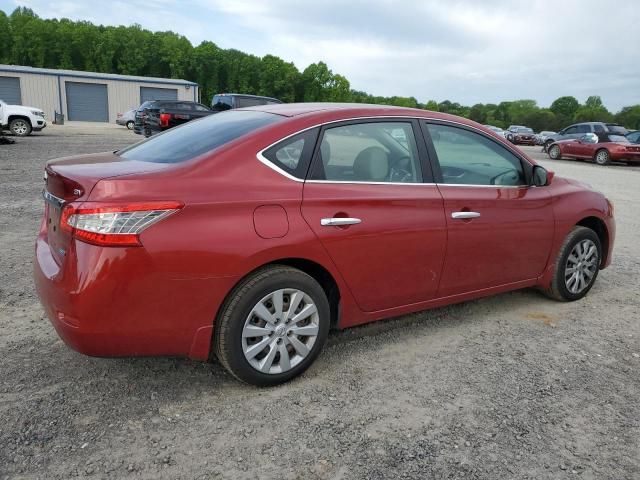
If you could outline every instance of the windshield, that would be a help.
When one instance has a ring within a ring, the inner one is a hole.
[[[146,108],[153,102],[151,101],[146,101],[142,103],[137,109],[138,112],[141,112]]]
[[[232,108],[232,97],[228,95],[215,95],[212,100],[211,105],[212,109],[219,112],[228,110]]]
[[[230,111],[208,116],[200,120],[190,122],[144,141],[133,145],[117,152],[124,159],[160,163],[179,163],[209,152],[223,145],[262,127],[281,121],[284,117],[264,112],[250,111]]]

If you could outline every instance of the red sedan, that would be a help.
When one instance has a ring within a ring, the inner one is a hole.
[[[557,141],[549,146],[547,150],[550,158],[555,160],[565,158],[593,160],[600,165],[606,165],[613,161],[640,162],[640,145],[632,144],[625,136],[605,133],[599,136],[594,133],[588,133],[578,139],[574,139]]]
[[[600,193],[577,181],[555,177],[499,136],[473,122],[445,114],[405,108],[360,105],[292,104],[262,106],[225,112],[195,121],[119,151],[72,157],[49,162],[46,167],[45,212],[35,248],[35,282],[40,299],[57,332],[69,346],[85,354],[99,356],[176,355],[205,360],[215,354],[231,373],[243,381],[263,386],[280,383],[303,372],[319,354],[331,328],[341,328],[526,287],[538,287],[555,299],[567,301],[581,299],[592,287],[600,270],[610,264],[615,232],[612,204]]]

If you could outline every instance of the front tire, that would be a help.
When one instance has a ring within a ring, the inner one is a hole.
[[[601,149],[596,152],[596,153],[594,157],[594,161],[599,165],[604,166],[609,164],[610,162],[610,155],[607,149]]]
[[[27,120],[20,118],[10,121],[9,127],[10,131],[16,136],[22,137],[27,136],[32,132],[32,128],[31,123]]]
[[[558,160],[561,159],[561,155],[562,156],[560,147],[557,145],[552,145],[548,150],[548,154],[550,158],[554,160]]]
[[[134,128],[134,123],[133,121],[130,121],[126,122],[126,128],[129,130],[133,130]]]
[[[598,275],[602,256],[602,249],[600,239],[594,231],[586,227],[576,226],[568,235],[559,251],[551,284],[545,292],[548,296],[559,301],[574,301],[583,298],[593,286]]]
[[[330,322],[330,306],[325,292],[315,279],[300,270],[282,265],[273,265],[260,270],[243,281],[233,290],[225,302],[216,321],[214,343],[216,355],[224,367],[239,380],[257,386],[270,386],[283,383],[299,375],[309,367],[320,353],[328,335]]]

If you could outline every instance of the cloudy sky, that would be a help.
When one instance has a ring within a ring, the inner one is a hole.
[[[640,3],[636,0],[605,1],[601,0],[434,0],[415,1],[407,0],[314,0],[113,0],[109,2],[77,0],[0,0],[0,8],[9,14],[17,5],[31,7],[41,18],[62,17],[113,25],[137,23],[150,30],[172,30],[188,37],[195,44],[208,39],[225,48],[234,48],[261,56],[270,53],[294,62],[302,71],[308,64],[322,60],[334,71],[347,77],[353,88],[378,95],[414,96],[420,101],[449,99],[468,105],[531,97],[544,107],[561,95],[574,95],[582,102],[590,95],[600,95],[610,110],[617,111],[623,106],[640,103]]]

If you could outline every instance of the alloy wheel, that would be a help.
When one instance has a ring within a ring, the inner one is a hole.
[[[595,161],[600,165],[606,165],[609,161],[609,155],[608,151],[604,150],[601,150],[597,152]]]
[[[599,257],[598,248],[592,240],[588,239],[584,239],[577,243],[573,248],[567,259],[564,272],[566,288],[573,294],[579,294],[589,286],[593,280],[599,265]]]
[[[27,134],[29,126],[28,125],[25,120],[17,120],[12,123],[12,131],[15,135],[22,136]]]
[[[560,157],[560,148],[556,145],[555,145],[549,150],[549,154],[550,158],[555,159],[559,159]]]
[[[254,369],[264,374],[278,374],[287,372],[304,360],[310,353],[319,333],[319,315],[317,307],[309,295],[299,289],[286,288],[274,291],[263,297],[252,309],[246,319],[242,332],[242,348],[245,358]]]

